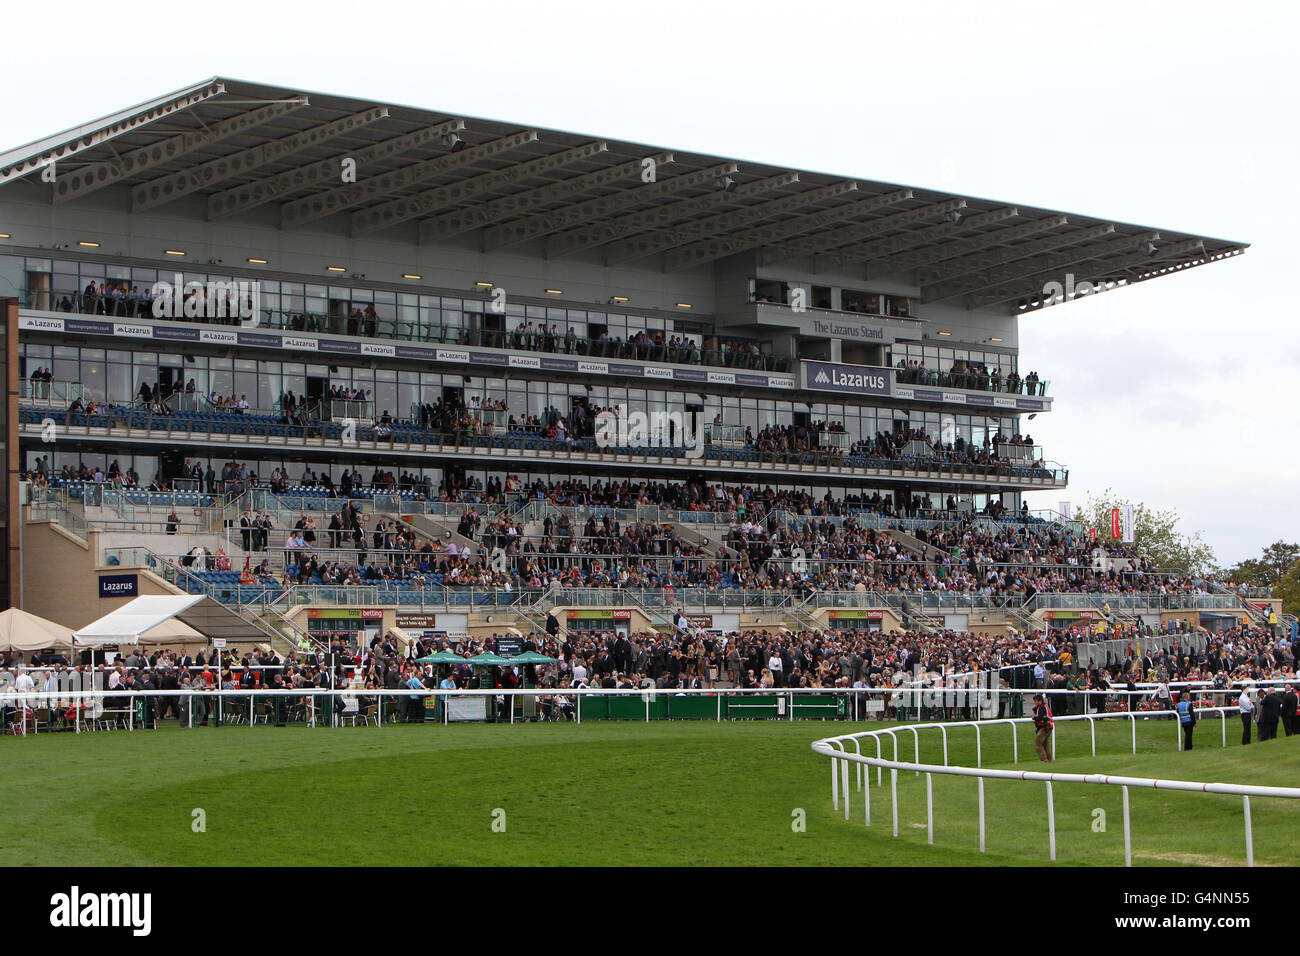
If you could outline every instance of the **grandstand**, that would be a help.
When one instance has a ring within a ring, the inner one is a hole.
[[[1028,206],[217,77],[0,155],[0,295],[6,295],[7,601],[74,628],[141,594],[204,594],[228,609],[246,644],[264,643],[280,657],[366,642],[386,630],[454,643],[543,630],[549,613],[570,633],[672,631],[677,608],[709,633],[755,630],[1016,634],[1093,625],[1146,630],[1255,624],[1277,601],[1182,578],[1077,521],[1027,508],[1025,493],[1066,489],[1070,471],[1032,438],[1030,420],[1053,409],[1052,378],[1073,373],[1021,359],[1017,324],[1086,280],[1105,291],[1242,254],[1245,244]]]

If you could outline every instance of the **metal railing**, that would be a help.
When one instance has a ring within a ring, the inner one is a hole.
[[[66,407],[76,400],[85,397],[84,385],[79,382],[43,381],[28,379],[19,379],[19,401],[45,402]]]
[[[689,340],[679,346],[638,340],[635,332],[626,341],[607,337],[567,336],[567,328],[556,333],[523,329],[497,330],[486,328],[485,313],[466,312],[467,324],[443,324],[381,315],[371,319],[349,316],[353,306],[363,309],[371,303],[340,301],[333,312],[318,312],[301,309],[262,309],[255,322],[234,317],[216,318],[174,318],[169,320],[217,325],[254,325],[267,330],[342,335],[462,347],[481,347],[582,356],[787,372],[793,367],[791,359],[762,352],[762,341],[725,337],[704,348]],[[153,319],[151,297],[125,294],[87,295],[83,290],[21,289],[22,308],[126,318]]]
[[[543,439],[543,446],[525,448],[523,439],[509,435],[473,435],[463,432],[442,433],[406,425],[377,433],[375,426],[359,426],[354,437],[358,445],[375,444],[396,453],[421,454],[433,449],[458,456],[518,452],[529,460],[567,459],[575,452],[627,459],[628,463],[682,465],[689,461],[741,468],[766,465],[832,469],[838,474],[885,472],[892,477],[911,475],[927,480],[992,478],[1060,485],[1068,482],[1068,470],[1053,461],[1020,466],[1007,462],[980,464],[916,458],[889,459],[863,455],[842,455],[825,449],[799,452],[755,451],[752,457],[738,458],[719,450],[720,446],[709,445],[703,458],[687,458],[685,447],[663,446],[600,447],[594,439]],[[302,443],[344,439],[343,426],[335,422],[310,422],[303,424],[253,420],[247,416],[217,415],[191,418],[123,408],[113,408],[96,414],[58,412],[72,437],[78,437],[81,429],[103,428],[110,436],[119,431],[145,431],[181,443],[205,442],[227,445],[233,435],[243,439],[248,447],[284,447],[294,440]],[[136,415],[145,416],[138,425]]]
[[[1035,724],[1032,718],[1005,718],[993,720],[913,724],[821,739],[811,745],[815,753],[831,758],[832,804],[839,811],[842,796],[845,821],[851,819],[852,802],[848,767],[857,766],[857,790],[861,793],[866,827],[871,825],[870,767],[877,767],[877,787],[883,786],[881,771],[890,769],[893,837],[899,837],[898,806],[898,773],[909,771],[926,776],[927,843],[934,844],[933,774],[978,778],[979,852],[986,852],[986,814],[984,779],[1045,782],[1050,861],[1057,860],[1053,784],[1071,783],[1122,787],[1125,866],[1132,866],[1129,787],[1243,796],[1247,867],[1255,865],[1250,800],[1251,796],[1300,799],[1300,788],[1272,787],[1116,776],[991,769],[982,767],[981,727],[1003,724],[1012,728],[1013,763],[1019,763],[1018,726]],[[953,766],[948,759],[948,731],[971,727],[976,733],[976,767]],[[1133,755],[1137,754],[1137,720],[1141,713],[1127,712],[1052,717],[1056,724],[1087,721],[1090,730],[1091,756],[1096,756],[1096,723],[1100,720],[1129,720]],[[920,731],[937,729],[942,735],[943,764],[920,762]],[[1228,716],[1238,711],[1235,707],[1211,706],[1194,708],[1198,717],[1217,715],[1222,727],[1222,746],[1226,749]],[[910,731],[914,742],[914,760],[899,760],[898,734]],[[1173,719],[1178,751],[1183,749],[1182,721]],[[882,738],[888,736],[893,744],[892,760],[882,755]],[[876,757],[862,753],[864,743],[876,745]],[[1052,760],[1056,755],[1058,734],[1050,734]],[[1164,712],[1174,718],[1177,712]]]
[[[986,371],[941,371],[933,369],[901,368],[895,367],[895,381],[901,384],[1035,396],[1046,396],[1051,381],[1040,379],[1027,380],[1014,372],[1000,377]]]

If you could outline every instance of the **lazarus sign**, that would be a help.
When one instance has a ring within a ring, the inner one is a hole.
[[[804,361],[802,365],[803,371],[803,385],[804,389],[866,395],[889,395],[891,391],[892,370],[887,368],[812,361]]]

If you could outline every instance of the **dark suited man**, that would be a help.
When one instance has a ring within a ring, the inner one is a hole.
[[[1278,725],[1282,710],[1282,697],[1271,687],[1260,703],[1259,736],[1260,741],[1275,739]]]
[[[253,551],[252,542],[254,523],[250,513],[246,510],[240,520],[242,547],[245,552],[249,552]]]
[[[1300,705],[1300,700],[1293,685],[1287,685],[1282,696],[1282,709],[1281,718],[1286,736],[1292,736],[1296,729],[1297,719],[1297,709]]]

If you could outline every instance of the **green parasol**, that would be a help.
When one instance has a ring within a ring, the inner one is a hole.
[[[416,663],[449,664],[460,664],[467,663],[468,659],[452,652],[444,650],[427,656],[416,659]]]

